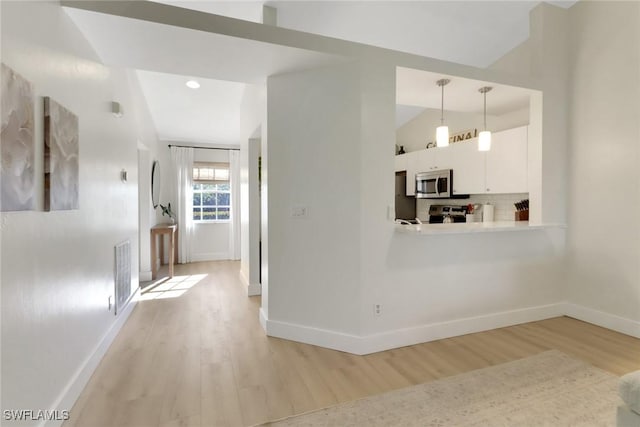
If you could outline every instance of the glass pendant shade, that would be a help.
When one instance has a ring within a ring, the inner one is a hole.
[[[437,147],[447,147],[449,144],[449,131],[448,126],[439,126],[436,131],[436,141]]]
[[[447,147],[449,144],[449,131],[448,126],[444,125],[444,87],[451,81],[448,79],[439,79],[436,83],[441,89],[441,116],[440,120],[441,124],[436,130],[436,147]]]
[[[478,150],[481,151],[490,151],[491,147],[491,133],[492,132],[484,130],[486,131],[482,131],[479,133],[478,146]]]

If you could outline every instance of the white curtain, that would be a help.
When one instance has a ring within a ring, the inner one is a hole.
[[[240,214],[240,154],[238,150],[229,150],[230,172],[231,206],[231,223],[229,255],[232,260],[239,260],[241,256],[240,251],[241,238],[240,233],[240,225],[241,221]]]
[[[193,216],[193,148],[178,147],[172,146],[170,152],[173,178],[172,182],[173,188],[173,200],[176,206],[171,208],[177,216],[178,232],[178,263],[188,263],[192,261],[192,243],[194,231]]]

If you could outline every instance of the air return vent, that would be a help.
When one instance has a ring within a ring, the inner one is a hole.
[[[131,283],[131,256],[130,241],[128,240],[115,245],[115,311],[115,315],[119,314],[127,305],[133,295]]]

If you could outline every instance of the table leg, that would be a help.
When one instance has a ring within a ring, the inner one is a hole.
[[[151,262],[152,280],[155,280],[157,275],[157,263],[156,265],[157,259],[157,237],[152,231],[151,236]]]
[[[174,274],[174,257],[175,233],[171,232],[173,233],[169,233],[169,277],[172,278]]]
[[[164,263],[164,236],[163,238],[164,233],[160,233],[162,234],[159,234],[160,240],[159,249],[160,261],[160,265],[163,265]]]
[[[177,227],[176,227],[175,231],[174,246],[174,261],[175,263],[179,263],[178,250],[179,241],[179,237],[178,233],[179,231]]]

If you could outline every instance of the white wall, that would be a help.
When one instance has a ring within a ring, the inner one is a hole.
[[[2,2],[2,61],[34,84],[36,99],[36,143],[37,149],[36,177],[42,176],[43,96],[50,96],[78,115],[80,137],[80,210],[43,212],[40,200],[37,211],[2,213],[2,264],[1,281],[2,303],[2,408],[69,409],[127,314],[116,316],[108,310],[108,297],[113,295],[114,245],[129,238],[132,246],[132,287],[138,287],[138,237],[137,140],[146,140],[147,134],[139,128],[134,115],[135,106],[126,72],[103,67],[83,36],[56,2]],[[125,116],[117,119],[110,112],[110,103],[114,99],[124,106]],[[120,171],[124,168],[130,173],[127,184],[120,182]],[[37,181],[37,200],[42,199],[42,183]]]
[[[157,134],[145,99],[140,86],[137,75],[133,70],[128,70],[129,91],[132,101],[132,111],[125,111],[125,114],[131,114],[140,128],[137,144],[138,152],[138,176],[139,226],[139,257],[140,281],[147,281],[151,280],[150,230],[150,228],[157,223],[157,213],[153,206],[151,196],[151,178],[152,164],[157,158],[159,147]]]
[[[490,233],[435,236],[397,234],[387,215],[387,207],[393,205],[393,150],[390,143],[395,137],[395,65],[367,62],[312,70],[270,78],[268,84],[269,224],[268,228],[269,272],[268,333],[358,353],[366,353],[438,338],[558,315],[562,291],[559,281],[559,267],[564,241],[563,230],[544,230],[497,234]],[[291,209],[295,206],[309,207],[309,219],[291,219]],[[383,315],[374,317],[373,304],[383,304]]]
[[[423,112],[396,130],[396,145],[403,145],[406,152],[425,149],[428,142],[435,142],[436,129],[440,124],[441,110],[433,109],[427,109]],[[468,130],[475,129],[479,132],[483,130],[483,114],[445,111],[445,121],[449,128],[451,134]],[[529,109],[527,108],[498,116],[488,115],[487,120],[488,128],[494,132],[513,128],[529,124]]]
[[[469,234],[434,236],[397,234],[387,219],[385,207],[393,204],[393,157],[389,155],[387,140],[393,132],[393,109],[388,107],[395,97],[393,68],[375,72],[367,71],[363,77],[371,83],[364,85],[363,99],[365,103],[362,125],[363,138],[361,183],[362,205],[361,227],[362,293],[362,314],[363,334],[369,337],[363,350],[370,351],[452,335],[557,314],[553,304],[558,302],[560,294],[557,278],[558,253],[562,250],[562,232],[550,231],[479,235]],[[383,304],[383,314],[377,318],[373,313],[374,304]]]
[[[268,281],[268,306],[268,317],[273,320],[349,333],[359,333],[360,259],[359,255],[360,187],[359,177],[360,165],[360,130],[359,69],[355,63],[269,77],[267,85],[268,133],[267,153],[268,159],[268,236],[263,231],[263,249],[268,249],[268,271],[263,271],[263,279]],[[292,218],[293,207],[307,208],[308,218]],[[392,145],[388,142],[388,152],[392,154]]]
[[[242,138],[240,146],[241,187],[240,191],[241,195],[241,268],[240,275],[251,296],[261,294],[259,249],[260,239],[260,195],[258,171],[258,160],[261,153],[263,125],[266,115],[266,91],[264,86],[252,85],[247,85],[243,97],[241,109],[241,120]]]
[[[637,213],[640,207],[640,4],[636,2],[583,2],[578,3],[570,9],[571,35],[571,149],[570,206],[568,243],[570,258],[568,300],[582,307],[575,315],[608,327],[620,325],[625,332],[640,336],[640,228]],[[615,207],[615,215],[601,217],[600,212],[601,207]]]

